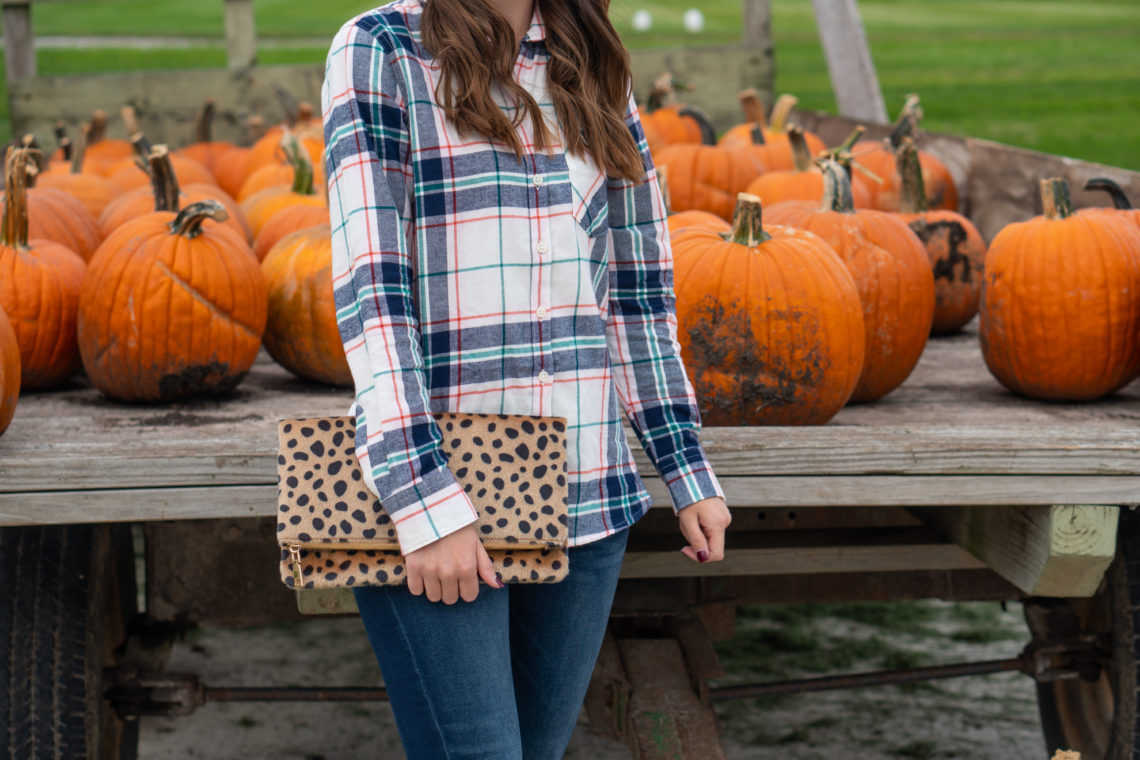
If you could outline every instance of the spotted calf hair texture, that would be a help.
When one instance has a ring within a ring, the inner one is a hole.
[[[478,529],[484,546],[505,583],[552,583],[562,580],[569,570],[565,547],[568,535],[565,424],[564,418],[448,413],[435,413],[450,467],[479,512]],[[348,417],[282,420],[279,424],[278,540],[281,544],[281,578],[287,587],[295,588],[292,558],[286,543],[301,542],[300,563],[304,589],[401,584],[405,582],[404,559],[399,550],[395,527],[379,502],[365,486],[355,451],[355,419]]]

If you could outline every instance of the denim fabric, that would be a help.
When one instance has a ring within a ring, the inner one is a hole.
[[[604,634],[629,532],[623,529],[607,538],[569,549],[570,571],[565,581],[550,585],[512,585],[498,590],[482,585],[476,601],[448,606],[408,593],[406,586],[357,588],[355,594],[361,617],[380,666],[408,760],[560,760],[573,732]]]

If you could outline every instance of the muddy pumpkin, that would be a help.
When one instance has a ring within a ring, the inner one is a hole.
[[[95,256],[80,293],[78,331],[83,364],[92,383],[106,395],[123,401],[166,402],[227,393],[239,384],[256,358],[266,324],[267,288],[258,261],[241,236],[225,226],[202,227],[207,220],[224,221],[226,209],[214,200],[187,205],[181,212],[153,212],[122,225],[104,243]]]
[[[839,254],[853,276],[862,302],[866,329],[866,358],[862,376],[852,397],[852,401],[871,401],[881,398],[901,384],[916,366],[928,340],[934,312],[934,281],[926,251],[918,237],[897,215],[871,210],[856,210],[853,205],[849,177],[837,162],[823,161],[825,189],[821,205],[790,200],[767,209],[769,220],[809,230],[822,238]]]
[[[979,337],[986,365],[999,382],[1014,393],[1033,398],[1060,401],[1088,401],[1122,388],[1140,374],[1140,233],[1135,224],[1119,215],[1074,213],[1066,181],[1054,178],[1040,183],[1044,215],[1004,227],[992,241],[987,253],[981,305]]]
[[[847,403],[861,375],[865,346],[862,311],[855,283],[838,255],[819,237],[797,228],[763,225],[760,199],[741,193],[730,232],[724,234],[711,227],[689,227],[673,236],[678,337],[685,365],[700,402],[702,419],[705,425],[816,425],[826,423]]]
[[[973,223],[957,212],[943,209],[927,210],[921,166],[913,140],[905,138],[897,153],[898,172],[902,179],[899,214],[924,244],[932,266],[935,285],[935,307],[931,334],[946,334],[960,330],[976,315],[980,299],[986,250],[983,238]]]

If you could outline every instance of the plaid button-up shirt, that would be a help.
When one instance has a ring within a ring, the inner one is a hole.
[[[646,173],[639,184],[607,177],[588,157],[569,156],[560,146],[537,152],[528,120],[518,130],[526,152],[520,161],[509,147],[475,135],[459,135],[434,99],[440,73],[420,42],[421,0],[399,0],[351,20],[336,36],[328,57],[323,99],[337,320],[356,387],[357,449],[366,481],[393,519],[405,554],[476,520],[475,508],[448,469],[431,411],[549,415],[568,419],[569,545],[600,539],[634,523],[651,506],[622,430],[622,411],[669,489],[675,510],[722,492],[698,442],[699,413],[679,356],[669,247],[662,199],[632,97],[625,121],[641,148]],[[538,102],[553,131],[558,125],[547,87],[545,29],[537,13],[515,59],[514,77]]]

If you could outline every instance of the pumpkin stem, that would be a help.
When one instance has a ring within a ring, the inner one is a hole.
[[[303,101],[298,104],[297,115],[297,123],[302,123],[310,120],[314,117],[315,111],[314,106],[308,102]]]
[[[854,213],[853,199],[850,178],[842,166],[836,161],[825,159],[819,162],[824,181],[824,189],[820,210],[845,213]]]
[[[898,149],[904,137],[916,137],[918,124],[923,119],[923,112],[920,106],[920,100],[917,94],[908,95],[898,118],[895,123],[889,138],[891,149]]]
[[[787,121],[793,108],[797,105],[798,101],[796,97],[789,94],[784,94],[779,97],[773,107],[769,121],[769,131],[776,133],[784,133],[787,129]]]
[[[716,130],[708,116],[700,109],[694,106],[686,105],[679,110],[679,115],[690,118],[696,122],[700,128],[703,145],[716,145],[717,141]]]
[[[3,216],[0,226],[0,242],[5,246],[22,250],[28,248],[28,217],[27,194],[29,172],[34,171],[29,149],[9,146],[5,160],[5,194]]]
[[[128,135],[134,135],[140,133],[141,129],[138,121],[137,114],[134,108],[128,105],[123,107],[120,112],[123,121]]]
[[[1074,211],[1068,183],[1062,178],[1048,178],[1040,181],[1042,205],[1046,218],[1053,220],[1065,219],[1073,215]]]
[[[53,133],[56,139],[64,160],[70,162],[72,157],[73,145],[63,121],[57,121],[53,128]]]
[[[83,124],[80,129],[80,135],[78,141],[74,146],[72,150],[70,172],[72,174],[78,174],[82,173],[87,147],[89,142],[90,128],[90,124]]]
[[[751,140],[753,145],[763,145],[767,143],[764,135],[764,128],[758,124],[752,128],[750,134]]]
[[[676,91],[672,74],[664,71],[654,82],[647,99],[647,113],[651,113],[662,108],[676,103]]]
[[[740,192],[732,219],[732,230],[721,235],[728,241],[751,248],[759,245],[771,239],[770,235],[762,229],[762,203],[759,197],[748,193]]]
[[[854,160],[851,149],[865,132],[865,127],[858,125],[842,143],[821,153],[820,158],[835,161],[843,166],[850,179],[853,167],[863,170]]]
[[[1132,210],[1132,206],[1128,199],[1119,185],[1110,179],[1106,178],[1095,178],[1090,180],[1084,185],[1084,190],[1101,190],[1109,193],[1115,209],[1120,210]]]
[[[38,141],[34,134],[29,133],[24,136],[21,141],[22,147],[31,151],[30,157],[38,173],[46,170],[48,164],[48,160],[46,156],[39,146]]]
[[[107,114],[101,110],[97,110],[92,113],[92,117],[89,123],[90,128],[89,137],[89,145],[94,145],[106,138],[105,137],[108,120]]]
[[[671,214],[671,198],[669,192],[668,181],[667,177],[668,171],[666,165],[662,164],[656,167],[656,175],[666,215]]]
[[[200,143],[206,143],[211,142],[212,132],[212,125],[216,112],[216,101],[211,97],[207,97],[203,103],[202,107],[198,113],[195,122],[194,141]]]
[[[742,91],[739,95],[739,99],[745,122],[757,124],[762,127],[766,125],[764,114],[764,107],[757,90],[749,88]]]
[[[314,171],[310,158],[298,139],[291,131],[286,130],[281,140],[280,144],[287,160],[294,169],[294,179],[292,187],[292,192],[303,195],[314,195]]]
[[[864,134],[866,130],[865,126],[861,125],[857,125],[844,141],[837,146],[832,148],[830,152],[836,154],[849,153],[854,146]]]
[[[217,222],[225,222],[229,217],[225,208],[220,202],[213,200],[204,200],[190,205],[178,213],[174,220],[169,223],[168,228],[171,233],[193,239],[202,233],[202,226],[206,220],[213,220]]]
[[[787,134],[792,150],[796,172],[808,172],[812,167],[812,158],[808,147],[804,138],[803,130],[797,126],[792,126],[787,129]]]
[[[168,211],[178,213],[180,205],[180,190],[170,156],[168,146],[159,144],[153,147],[148,156],[147,162],[155,201],[155,211]]]
[[[300,109],[299,104],[295,96],[287,89],[277,84],[275,91],[275,95],[280,106],[284,114],[284,123],[292,127],[296,125],[300,118]]]
[[[914,214],[921,214],[927,210],[924,181],[918,151],[912,138],[906,137],[902,142],[895,154],[897,170],[901,179],[899,213]]]

